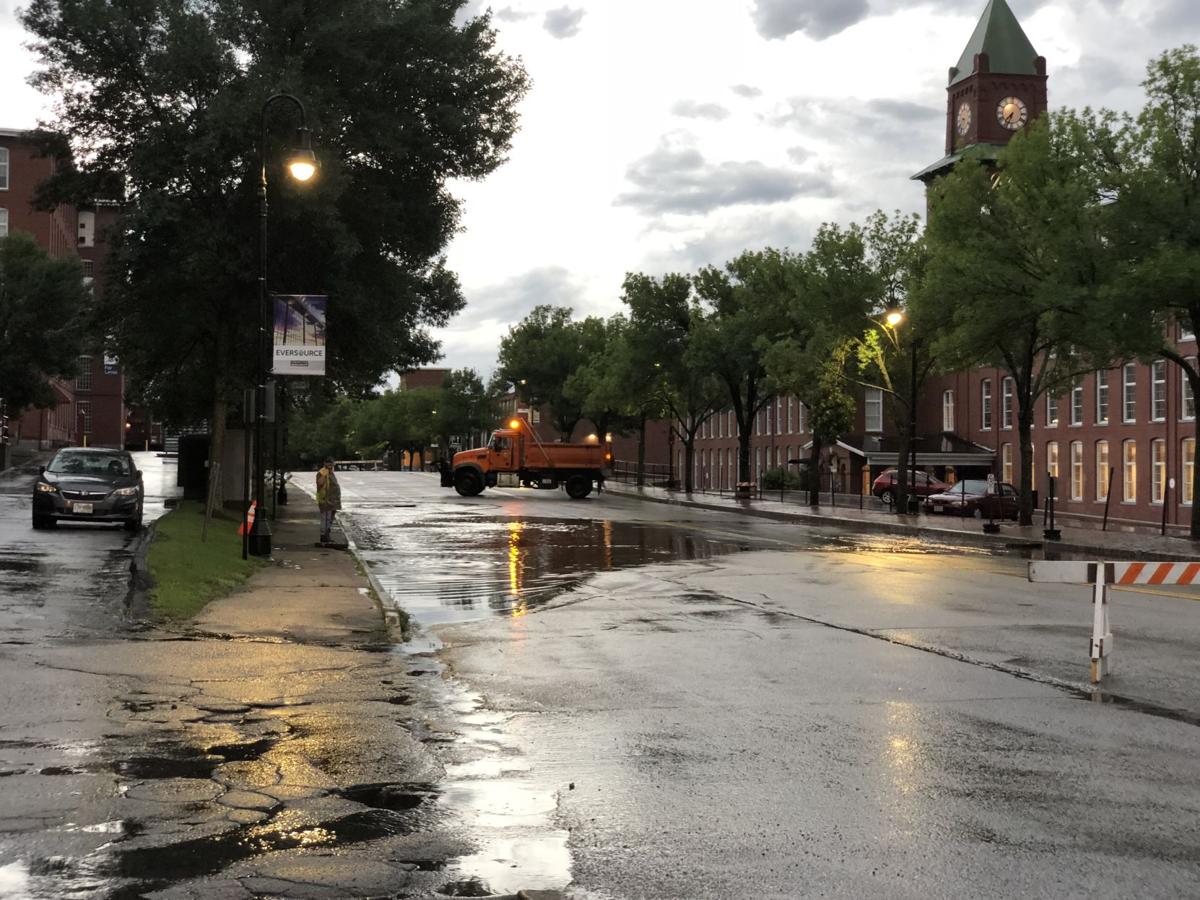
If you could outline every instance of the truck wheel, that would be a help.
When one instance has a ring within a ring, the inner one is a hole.
[[[565,485],[566,491],[572,499],[582,499],[587,497],[592,491],[592,480],[586,476],[580,475],[572,475],[566,481]]]
[[[454,485],[457,492],[462,496],[468,497],[478,495],[483,489],[482,481],[474,471],[466,468],[455,473],[454,478]]]

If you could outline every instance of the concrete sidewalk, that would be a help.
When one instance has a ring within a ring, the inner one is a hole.
[[[1186,538],[1117,530],[1103,531],[1086,527],[1059,524],[1062,540],[1045,540],[1041,523],[1023,528],[1010,521],[1002,522],[999,534],[984,534],[981,520],[935,515],[902,516],[887,511],[849,508],[824,505],[815,507],[776,500],[736,500],[728,495],[692,494],[651,487],[642,488],[610,481],[604,486],[607,493],[655,502],[755,516],[862,533],[909,535],[929,541],[1000,549],[1035,550],[1108,559],[1167,560],[1187,560],[1200,558],[1200,543]]]

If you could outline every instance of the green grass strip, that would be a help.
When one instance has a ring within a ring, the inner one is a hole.
[[[244,583],[266,561],[253,557],[245,561],[241,557],[241,538],[237,532],[240,521],[217,514],[210,520],[206,541],[202,541],[203,504],[184,503],[158,520],[153,541],[147,554],[147,563],[153,584],[150,594],[152,608],[158,614],[175,620],[193,617],[210,601],[227,595]]]

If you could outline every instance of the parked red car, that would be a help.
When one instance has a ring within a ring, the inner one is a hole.
[[[943,492],[930,495],[924,505],[925,512],[952,514],[979,518],[1018,519],[1018,496],[1013,486],[1007,483],[998,484],[1000,494],[988,493],[988,481],[967,479],[948,488]]]
[[[897,482],[897,471],[894,467],[883,471],[874,481],[872,487],[872,493],[884,503],[890,505],[895,501],[895,494]],[[920,497],[927,497],[945,490],[950,486],[918,470],[915,474],[915,487],[910,484],[910,493]]]

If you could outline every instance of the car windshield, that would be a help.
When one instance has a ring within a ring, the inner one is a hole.
[[[50,473],[117,477],[133,475],[133,467],[130,459],[125,455],[117,453],[59,451],[47,468]]]
[[[964,480],[954,485],[948,489],[948,493],[965,493],[969,495],[983,495],[987,493],[987,482],[983,480]]]

